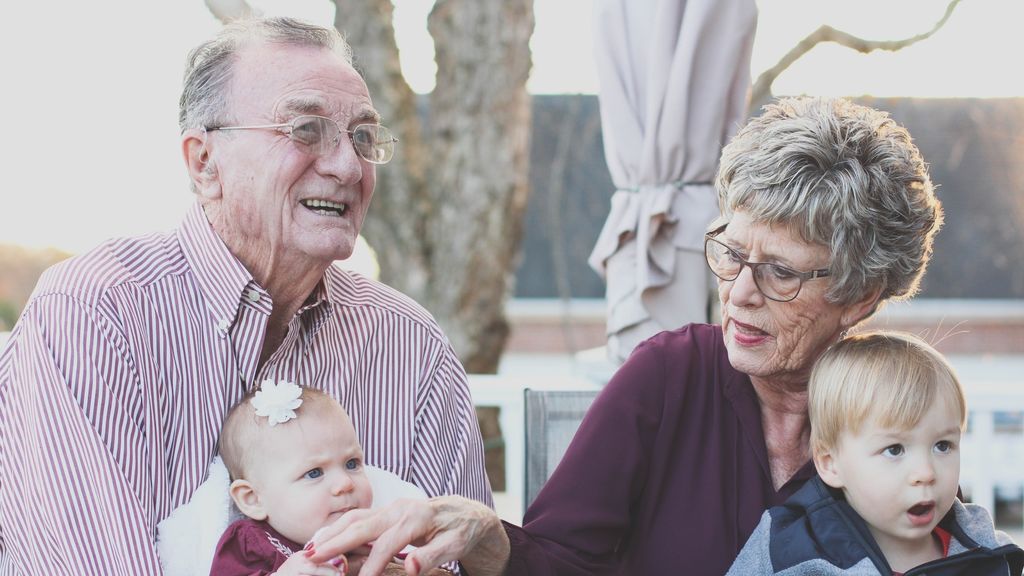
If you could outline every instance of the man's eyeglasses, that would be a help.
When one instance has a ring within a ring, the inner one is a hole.
[[[295,118],[288,123],[263,125],[207,127],[207,131],[228,130],[271,129],[280,131],[288,136],[291,141],[306,152],[315,156],[323,156],[332,153],[337,147],[343,133],[347,134],[360,158],[374,164],[385,164],[392,159],[395,145],[398,141],[385,126],[374,124],[359,124],[351,130],[345,130],[333,119],[312,115],[303,115]]]
[[[749,262],[736,251],[714,238],[725,229],[724,225],[705,235],[705,256],[709,267],[715,276],[724,281],[733,281],[738,277],[745,265],[751,269],[755,284],[762,294],[773,301],[784,302],[791,301],[797,297],[805,281],[816,278],[826,277],[830,275],[829,269],[819,269],[806,272],[799,272],[778,264]]]

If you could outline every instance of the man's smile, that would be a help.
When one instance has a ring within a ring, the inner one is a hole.
[[[326,216],[341,216],[349,209],[347,204],[326,200],[314,199],[300,200],[300,203],[306,208],[318,214]]]

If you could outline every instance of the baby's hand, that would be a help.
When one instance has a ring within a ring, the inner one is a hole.
[[[335,567],[332,563],[317,564],[313,562],[306,556],[305,552],[301,551],[291,555],[285,563],[275,572],[273,576],[345,576],[347,571],[347,563],[343,555],[332,561],[339,566]]]

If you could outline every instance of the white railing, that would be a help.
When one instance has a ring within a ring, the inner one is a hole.
[[[1024,498],[1024,414],[1024,384],[1001,382],[973,382],[965,384],[970,415],[968,431],[962,439],[961,462],[961,487],[969,500],[986,508],[994,514],[997,491],[1005,497],[1014,498]],[[1024,522],[1011,530],[1024,531]]]
[[[970,413],[970,426],[962,441],[961,483],[964,493],[973,502],[983,506],[994,513],[997,492],[1009,497],[1024,496],[1024,432],[1020,423],[1024,416],[1024,357],[950,357],[963,383]],[[505,444],[505,492],[495,494],[496,507],[501,518],[518,523],[523,513],[525,445],[523,429],[525,388],[562,390],[599,388],[595,382],[581,377],[548,377],[504,375],[494,376],[470,375],[470,385],[476,406],[499,407],[499,420]],[[1022,526],[1010,530],[1024,530]]]

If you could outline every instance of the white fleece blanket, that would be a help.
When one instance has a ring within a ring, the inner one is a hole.
[[[210,466],[207,480],[197,490],[188,503],[177,508],[157,526],[157,548],[165,576],[208,576],[217,543],[221,535],[230,523],[240,517],[229,496],[229,477],[220,457],[216,457]],[[426,495],[420,488],[403,480],[390,472],[367,465],[366,472],[374,491],[373,508],[384,506],[399,498],[426,499]]]

